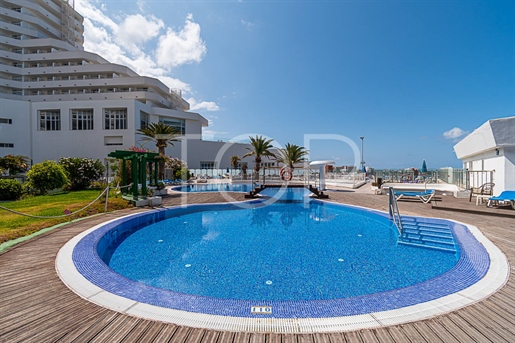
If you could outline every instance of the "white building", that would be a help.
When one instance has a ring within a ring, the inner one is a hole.
[[[171,90],[158,79],[141,76],[125,66],[110,63],[95,53],[83,51],[83,17],[77,13],[67,0],[0,0],[0,156],[11,154],[28,156],[34,164],[46,160],[57,160],[61,157],[86,157],[103,160],[112,150],[122,150],[138,144],[142,137],[136,133],[137,129],[151,122],[163,122],[176,127],[187,137],[187,151],[183,148],[184,142],[177,143],[173,150],[167,150],[167,154],[186,160],[190,168],[200,168],[204,166],[223,168],[230,165],[229,160],[232,155],[241,156],[247,152],[245,144],[235,144],[217,161],[216,156],[222,144],[218,142],[206,142],[201,140],[202,128],[208,126],[208,121],[200,114],[188,111],[190,106],[182,97],[181,91]],[[156,147],[149,143],[146,147],[152,150]],[[249,157],[249,167],[253,167]]]
[[[511,117],[494,119],[488,121],[475,130],[454,146],[454,149],[458,159],[462,160],[464,169],[467,169],[471,178],[470,182],[472,187],[476,187],[480,186],[478,179],[486,172],[492,172],[493,178],[491,182],[495,183],[494,191],[494,195],[498,195],[505,190],[515,190],[515,116]]]

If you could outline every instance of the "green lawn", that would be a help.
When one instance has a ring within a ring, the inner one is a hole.
[[[102,190],[83,190],[85,191],[66,192],[62,192],[50,195],[38,196],[29,197],[18,201],[8,202],[0,202],[0,206],[25,214],[40,216],[56,216],[63,215],[66,210],[74,212],[86,206],[99,196]],[[39,219],[13,213],[4,209],[0,208],[0,243],[13,239],[31,234],[45,228],[61,223],[65,223],[77,218],[89,216],[98,213],[103,213],[105,210],[105,198],[103,197],[85,210],[71,216],[56,218],[49,218]],[[114,189],[110,194],[109,198],[108,211],[132,207],[127,200],[122,199],[121,196],[115,197]]]

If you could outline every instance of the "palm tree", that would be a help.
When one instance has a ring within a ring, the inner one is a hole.
[[[294,165],[298,163],[304,162],[307,160],[304,156],[308,155],[308,151],[303,147],[293,144],[287,143],[284,149],[278,149],[279,155],[276,159],[278,163],[282,163],[286,165],[293,171]]]
[[[145,136],[144,141],[149,141],[154,140],[158,149],[161,159],[159,163],[159,179],[164,180],[165,158],[165,149],[169,143],[172,147],[173,145],[172,141],[177,141],[177,137],[180,136],[180,132],[176,128],[161,122],[156,123],[150,123],[147,127],[143,128],[137,130],[139,134]]]
[[[235,155],[230,158],[231,167],[232,165],[233,169],[237,169],[238,165],[238,163],[240,160],[239,156]]]
[[[270,144],[274,139],[268,139],[268,140],[264,137],[255,135],[255,137],[249,137],[251,141],[250,144],[253,148],[246,148],[250,151],[241,157],[244,158],[250,156],[255,156],[255,164],[254,171],[259,175],[260,166],[263,156],[275,158],[275,154],[269,150],[274,147]]]

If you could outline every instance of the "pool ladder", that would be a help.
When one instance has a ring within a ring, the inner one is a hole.
[[[393,188],[389,186],[389,211],[390,219],[392,219],[399,232],[399,236],[402,236],[403,232],[403,227],[397,202],[395,197]]]

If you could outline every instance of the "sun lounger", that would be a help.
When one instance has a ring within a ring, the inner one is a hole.
[[[420,200],[424,203],[429,203],[434,195],[435,194],[435,190],[420,191],[400,191],[394,190],[394,194],[397,201],[398,200],[404,197],[411,198],[416,198]]]
[[[514,210],[515,208],[515,191],[509,190],[505,191],[504,191],[498,196],[494,196],[489,198],[488,201],[487,206],[490,207],[494,205],[498,206],[500,202],[507,203],[511,205]]]

